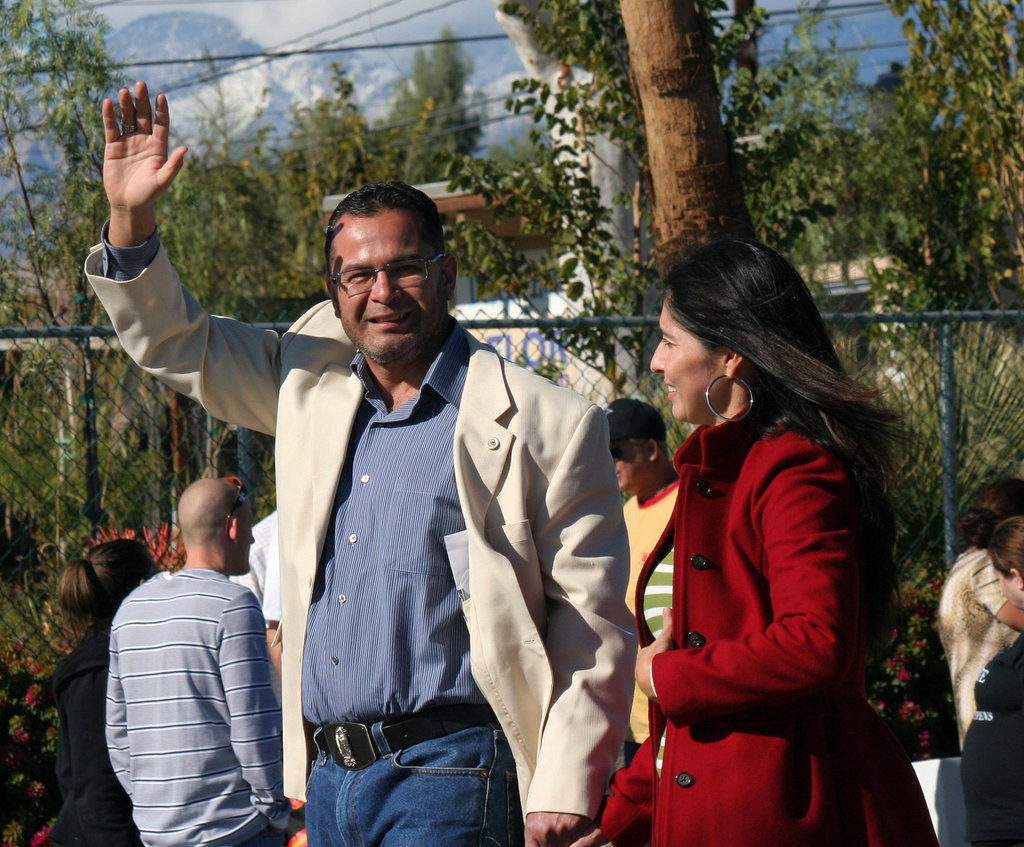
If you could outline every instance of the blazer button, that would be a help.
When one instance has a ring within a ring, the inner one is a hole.
[[[707,480],[700,480],[697,484],[697,490],[700,495],[706,498],[710,496],[712,492],[712,486]]]
[[[690,774],[686,772],[682,772],[677,775],[675,779],[678,785],[683,788],[688,788],[693,786],[695,782],[695,778]]]
[[[486,448],[493,451],[498,449],[500,446],[500,440],[495,437],[491,437],[486,440]]]
[[[698,554],[691,557],[690,562],[693,568],[699,571],[707,570],[710,566],[710,562],[702,555]]]
[[[694,631],[686,633],[686,643],[691,647],[698,648],[704,646],[706,643],[706,639],[701,633]]]

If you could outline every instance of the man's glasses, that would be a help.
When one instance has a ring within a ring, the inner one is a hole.
[[[226,518],[230,519],[234,512],[246,502],[248,492],[243,482],[237,477],[232,476],[228,477],[222,477],[221,480],[235,486],[236,490],[236,496]]]
[[[418,258],[397,260],[386,264],[380,268],[366,267],[352,268],[327,276],[331,283],[341,288],[348,297],[357,297],[367,293],[373,288],[378,276],[382,272],[386,274],[390,284],[395,288],[402,289],[414,287],[424,282],[428,274],[430,266],[445,256],[445,252],[440,252],[429,259]]]

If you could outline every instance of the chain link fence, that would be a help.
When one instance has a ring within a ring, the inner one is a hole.
[[[67,644],[55,606],[57,578],[65,562],[82,554],[94,539],[133,534],[146,537],[169,567],[181,558],[174,536],[174,504],[191,481],[207,475],[241,475],[254,492],[257,517],[274,509],[273,439],[213,420],[200,407],[144,374],[129,361],[109,327],[0,328],[0,387],[4,409],[0,464],[0,639],[15,641],[26,656],[53,659]],[[1020,474],[1024,448],[1024,361],[1020,357],[1021,311],[888,314],[831,314],[826,316],[844,360],[859,377],[881,387],[890,405],[904,412],[906,436],[900,446],[901,473],[893,495],[899,523],[899,553],[906,585],[916,585],[941,575],[957,552],[955,517],[963,502],[991,478]],[[649,349],[656,325],[654,318],[476,320],[463,317],[463,324],[506,356],[569,386],[602,405],[623,393],[649,401],[671,420],[661,383],[644,374],[647,358],[641,350]],[[563,339],[597,333],[621,340],[615,365],[593,363],[570,352]],[[687,435],[677,424],[669,431],[673,448]]]

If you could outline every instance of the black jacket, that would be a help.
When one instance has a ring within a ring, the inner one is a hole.
[[[49,836],[59,845],[89,845],[93,847],[142,847],[138,832],[133,822],[131,802],[115,775],[110,763],[105,738],[105,704],[109,656],[109,637],[106,632],[90,630],[81,644],[59,663],[55,671],[53,684],[60,722],[55,771],[64,802]]]

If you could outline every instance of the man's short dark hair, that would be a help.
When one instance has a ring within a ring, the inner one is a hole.
[[[437,207],[433,200],[422,191],[402,181],[370,183],[345,196],[339,203],[332,214],[326,229],[325,246],[325,263],[326,273],[330,274],[331,248],[338,220],[346,214],[356,217],[372,217],[386,211],[399,210],[409,212],[418,222],[420,236],[433,252],[445,252],[444,231]]]

